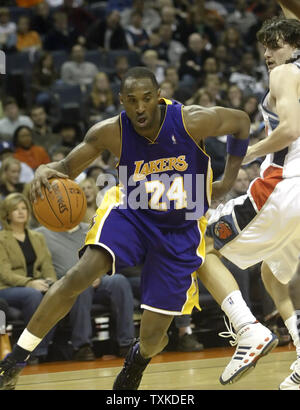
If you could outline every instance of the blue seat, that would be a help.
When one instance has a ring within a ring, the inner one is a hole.
[[[26,52],[18,52],[10,54],[8,53],[6,56],[6,73],[13,74],[31,73],[32,71],[32,64],[31,57],[30,53]]]
[[[70,85],[65,83],[59,82],[57,83],[51,87],[51,91],[56,98],[59,104],[62,105],[71,104],[75,103],[81,105],[82,95],[81,89],[79,85]]]
[[[56,51],[51,51],[51,56],[52,54],[54,66],[57,72],[60,73],[61,65],[69,59],[69,54],[64,50],[54,50]]]
[[[85,55],[85,60],[94,63],[99,69],[99,71],[102,71],[103,68],[108,66],[108,62],[106,53],[102,52],[99,50],[86,50]]]

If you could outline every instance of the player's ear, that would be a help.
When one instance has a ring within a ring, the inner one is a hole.
[[[119,98],[120,104],[123,104],[123,100],[122,95],[123,94],[119,93]]]
[[[161,88],[158,88],[157,93],[158,99],[162,98],[161,97]]]

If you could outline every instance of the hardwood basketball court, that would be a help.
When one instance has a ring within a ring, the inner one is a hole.
[[[271,353],[260,360],[255,370],[233,385],[223,386],[219,383],[219,377],[234,351],[234,348],[211,348],[197,353],[164,352],[153,359],[151,363],[146,370],[139,390],[181,390],[185,391],[190,390],[277,390],[280,383],[290,372],[290,366],[296,358],[295,348],[290,344],[283,347],[278,347]],[[115,378],[123,364],[123,359],[112,356],[105,356],[92,362],[56,362],[37,365],[27,366],[20,377],[16,390],[111,390]]]

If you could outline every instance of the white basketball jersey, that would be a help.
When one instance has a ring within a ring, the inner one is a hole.
[[[284,169],[283,170],[282,178],[289,178],[293,177],[300,176],[300,134],[299,138],[291,143],[290,145],[282,150],[267,155],[264,161],[261,166],[261,175],[262,177],[264,172],[270,165]],[[279,117],[273,112],[268,109],[268,104],[269,90],[264,97],[261,104],[261,109],[265,124],[266,133],[268,135],[278,126],[279,122]],[[294,64],[300,69],[300,63],[296,62],[292,64]]]

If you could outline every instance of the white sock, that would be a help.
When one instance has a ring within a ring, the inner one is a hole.
[[[42,339],[37,337],[32,334],[25,328],[18,340],[17,344],[22,348],[30,352],[32,352],[38,345],[41,341]]]
[[[292,338],[294,344],[296,348],[297,356],[300,357],[300,311],[298,310],[289,318],[284,322]]]
[[[230,293],[223,301],[221,305],[221,308],[225,313],[232,324],[236,332],[242,328],[245,324],[249,323],[253,323],[257,320],[248,307],[242,296],[241,291],[237,290]]]

